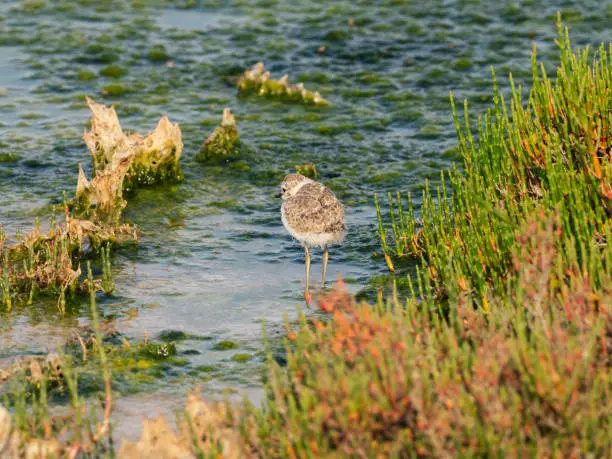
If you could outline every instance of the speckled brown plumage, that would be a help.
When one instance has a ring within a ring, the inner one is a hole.
[[[344,209],[331,190],[316,182],[304,184],[296,195],[284,200],[283,205],[286,221],[296,233],[336,233],[344,231]]]

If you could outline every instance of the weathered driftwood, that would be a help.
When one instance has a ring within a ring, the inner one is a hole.
[[[270,78],[270,72],[265,71],[264,64],[259,62],[243,74],[239,80],[237,85],[240,92],[245,93],[254,93],[260,96],[273,97],[292,102],[300,102],[309,105],[330,105],[329,102],[322,97],[319,92],[313,92],[305,89],[303,84],[299,83],[294,86],[290,85],[288,81],[288,75],[284,75],[281,79],[275,80]]]
[[[225,108],[223,112],[222,122],[205,141],[201,148],[200,153],[197,158],[201,160],[205,161],[217,158],[226,158],[230,156],[237,150],[239,143],[239,136],[235,118],[231,113],[229,108]]]

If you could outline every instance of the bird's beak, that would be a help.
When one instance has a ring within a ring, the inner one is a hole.
[[[282,193],[277,193],[279,194],[275,194],[274,197],[276,198],[280,198],[282,197]]]

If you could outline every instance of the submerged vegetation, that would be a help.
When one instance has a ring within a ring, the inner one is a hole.
[[[262,62],[259,62],[243,74],[238,82],[238,90],[242,93],[248,94],[253,93],[263,97],[269,97],[291,102],[300,102],[309,105],[330,105],[329,102],[322,97],[319,92],[312,92],[305,89],[303,84],[299,83],[294,86],[290,85],[288,81],[288,75],[285,75],[278,80],[270,79],[270,72],[266,71]]]
[[[567,31],[559,25],[560,63],[554,83],[533,58],[533,85],[526,105],[512,82],[512,99],[509,107],[495,86],[494,107],[479,121],[477,139],[471,131],[466,104],[463,128],[452,105],[464,168],[444,175],[436,194],[426,186],[419,220],[410,196],[405,209],[399,195],[390,204],[390,230],[378,205],[379,235],[389,268],[400,272],[400,259],[421,261],[414,277],[408,277],[410,296],[404,301],[396,291],[386,302],[381,295],[375,305],[359,304],[339,284],[333,292],[319,300],[319,309],[328,316],[299,313],[298,324],[287,324],[286,353],[282,367],[268,352],[269,370],[265,403],[260,407],[205,403],[194,393],[174,431],[165,420],[147,421],[139,443],[123,442],[119,457],[322,457],[573,456],[607,457],[612,447],[612,287],[611,211],[612,143],[612,53],[602,45],[594,57],[587,51],[572,52]],[[110,371],[106,356],[118,351],[105,351],[94,305],[95,284],[90,273],[87,286],[92,297],[95,339],[105,383],[103,413],[83,416],[84,403],[78,394],[75,372],[67,365],[73,418],[51,418],[47,409],[46,381],[32,391],[32,411],[26,409],[25,396],[16,397],[14,420],[0,407],[0,454],[9,451],[16,457],[32,454],[112,456]],[[172,358],[173,346],[144,344],[133,351],[151,357]],[[223,341],[214,345],[217,350],[236,348],[235,342]],[[182,337],[174,331],[165,337]]]

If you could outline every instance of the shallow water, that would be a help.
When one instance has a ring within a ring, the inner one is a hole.
[[[155,408],[167,413],[181,404],[183,394],[200,379],[186,375],[201,366],[215,369],[201,387],[211,397],[229,387],[256,400],[261,397],[262,319],[274,337],[281,333],[284,313],[293,316],[301,300],[304,269],[302,249],[287,235],[280,221],[279,202],[273,198],[282,177],[297,165],[314,161],[322,178],[346,205],[349,230],[345,245],[330,252],[329,281],[341,272],[351,292],[371,294],[389,281],[379,251],[372,195],[393,190],[418,191],[427,177],[434,182],[456,160],[454,131],[448,98],[451,89],[458,100],[468,99],[473,117],[491,104],[491,64],[503,89],[510,71],[518,84],[529,85],[532,44],[551,75],[555,61],[555,11],[561,10],[570,27],[573,43],[583,46],[609,41],[612,8],[599,1],[523,2],[435,1],[338,2],[236,1],[221,7],[206,1],[160,2],[103,2],[70,0],[5,2],[0,7],[0,221],[9,235],[30,230],[37,215],[45,225],[65,190],[70,197],[76,184],[78,162],[91,172],[91,161],[81,137],[90,117],[83,97],[115,105],[124,128],[144,132],[153,129],[162,113],[181,126],[185,147],[182,159],[185,183],[137,191],[129,196],[125,218],[139,226],[139,246],[119,248],[112,257],[116,294],[98,296],[101,314],[129,339],[156,338],[163,331],[178,329],[194,336],[177,345],[188,363],[135,394],[122,397],[117,414],[133,435],[137,430],[131,420]],[[52,350],[89,320],[87,303],[73,304],[62,318],[53,302],[41,302],[0,316],[0,359]],[[235,77],[258,61],[263,61],[275,77],[290,74],[290,80],[320,91],[333,105],[329,108],[313,108],[236,95]],[[193,160],[201,145],[217,124],[226,105],[235,114],[245,150],[240,157],[226,165],[204,165]],[[147,57],[154,44],[163,44],[169,56],[159,62]],[[237,350],[215,350],[215,345],[227,339],[239,343]],[[105,77],[101,72],[110,65],[121,67],[119,78]],[[314,258],[312,279],[319,281],[319,253]],[[251,355],[247,363],[231,360],[236,353]],[[120,95],[103,95],[111,84]]]

